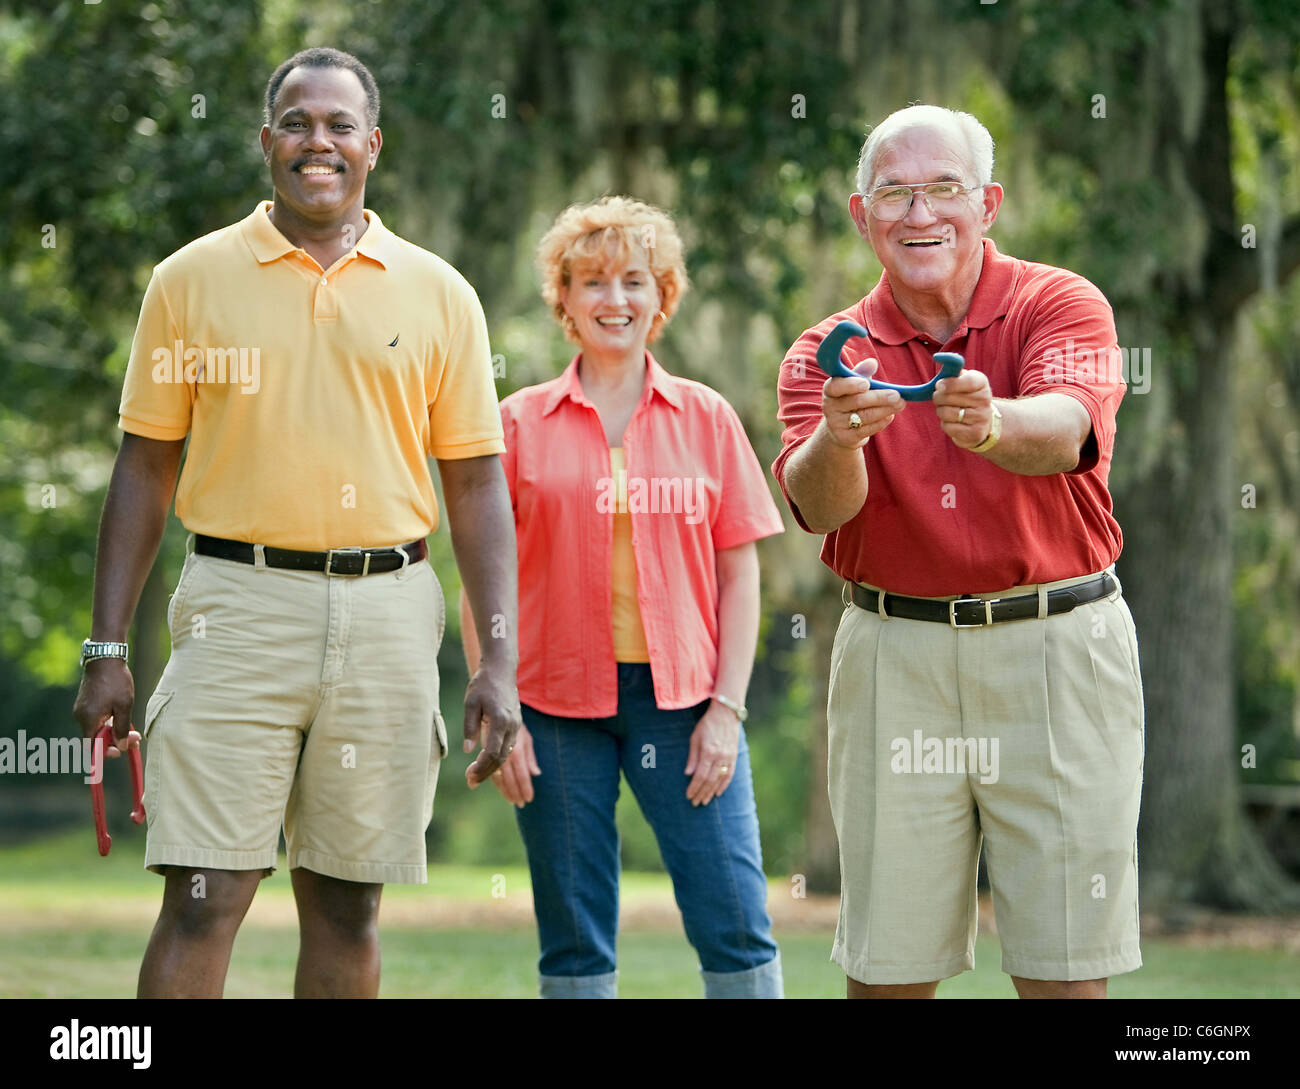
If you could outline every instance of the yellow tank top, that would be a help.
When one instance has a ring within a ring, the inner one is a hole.
[[[616,493],[611,570],[613,643],[616,661],[627,663],[648,663],[649,657],[639,605],[637,576],[631,521],[627,500],[627,478],[623,448],[610,447],[610,460]]]

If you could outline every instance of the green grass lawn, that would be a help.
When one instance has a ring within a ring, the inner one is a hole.
[[[97,858],[91,835],[79,833],[0,851],[0,997],[130,997],[133,993],[140,959],[161,894],[161,880],[141,870],[142,835],[129,832],[118,838],[109,859]],[[435,865],[427,887],[390,887],[384,892],[382,994],[388,997],[532,997],[536,993],[537,936],[526,918],[530,894],[525,870]],[[1168,941],[1144,941],[1144,968],[1111,981],[1113,997],[1300,997],[1300,957],[1273,950],[1192,947]],[[233,997],[289,997],[297,945],[287,873],[282,868],[263,885],[235,947],[226,993]],[[625,997],[696,997],[702,994],[697,962],[678,925],[625,929],[620,940],[620,994]],[[834,927],[819,931],[779,932],[788,997],[842,997],[843,973],[828,960]],[[1013,985],[1001,971],[997,939],[980,937],[974,970],[941,984],[942,997],[1014,997]],[[671,889],[663,874],[625,874],[624,899],[671,904]],[[492,896],[494,878],[504,877],[505,898]],[[441,921],[432,927],[419,922],[426,908]]]

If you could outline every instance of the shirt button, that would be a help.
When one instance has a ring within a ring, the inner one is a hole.
[[[320,282],[321,286],[328,286],[328,279],[323,276]]]

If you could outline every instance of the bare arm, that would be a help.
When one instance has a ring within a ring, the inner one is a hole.
[[[175,486],[184,440],[160,441],[126,433],[118,452],[105,501],[99,531],[90,639],[125,643],[145,580],[157,556]],[[111,715],[119,750],[137,746],[137,739],[127,740],[132,724],[134,685],[128,665],[120,659],[99,659],[87,663],[72,712],[86,737],[92,736]]]
[[[1091,434],[1092,426],[1088,413],[1079,400],[1064,394],[1049,393],[1022,399],[997,402],[1003,417],[1002,437],[994,447],[982,455],[1003,469],[1024,475],[1048,475],[1072,470],[1079,464],[1082,448]]]
[[[1067,394],[1049,393],[1012,400],[997,399],[997,406],[1003,417],[1001,438],[995,446],[981,455],[1007,471],[1025,475],[1049,475],[1070,471],[1078,465],[1082,451],[1092,432],[1091,420],[1082,403]],[[939,381],[933,403],[943,430],[956,445],[968,450],[982,442],[990,434],[993,398],[985,374],[970,369],[953,378]]]
[[[719,624],[718,667],[713,691],[744,706],[757,643],[760,608],[759,569],[755,543],[748,543],[717,552],[716,565],[719,588],[718,620]],[[685,792],[693,805],[707,804],[726,790],[735,775],[741,727],[735,711],[714,700],[692,732],[685,774],[692,777]]]
[[[905,404],[896,392],[871,390],[868,379],[877,369],[877,361],[870,358],[855,368],[864,378],[829,378],[823,386],[822,419],[809,439],[790,456],[784,470],[784,486],[810,529],[817,533],[830,533],[855,516],[866,501],[869,482],[861,450],[871,438],[885,428]],[[859,428],[849,427],[853,412],[862,420]]]
[[[481,659],[481,651],[474,616],[469,604],[468,598],[462,585],[459,600],[459,612],[461,624],[463,650],[468,670],[471,675],[478,670]]]
[[[858,448],[847,448],[836,442],[823,418],[809,439],[791,455],[786,464],[784,480],[787,492],[812,531],[821,534],[830,533],[854,517],[867,500],[868,480],[864,459]]]
[[[472,751],[484,728],[481,752],[465,773],[472,788],[491,776],[507,756],[522,721],[516,685],[517,657],[517,561],[513,515],[504,473],[497,454],[482,457],[439,461],[454,550],[468,601],[477,622],[477,641],[483,652],[466,691],[464,733],[466,752]]]
[[[748,543],[719,551],[715,557],[719,590],[719,633],[718,666],[715,691],[743,705],[751,675],[757,643],[760,614],[759,568],[755,542]]]

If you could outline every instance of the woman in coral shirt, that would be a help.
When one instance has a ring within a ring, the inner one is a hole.
[[[771,937],[751,776],[742,722],[758,631],[760,585],[755,540],[783,530],[765,478],[734,410],[712,388],[667,374],[646,349],[673,315],[687,283],[681,240],[667,214],[636,200],[612,196],[564,211],[538,247],[544,296],[579,353],[560,377],[511,395],[501,403],[507,449],[503,459],[515,514],[519,558],[520,690],[525,726],[494,784],[515,805],[528,856],[541,941],[540,986],[542,997],[614,997],[620,851],[614,813],[622,772],[657,837],[690,940],[699,955],[706,997],[781,997],[782,979],[778,949]],[[470,642],[475,628],[468,618],[462,629]],[[474,666],[479,648],[466,647]]]

